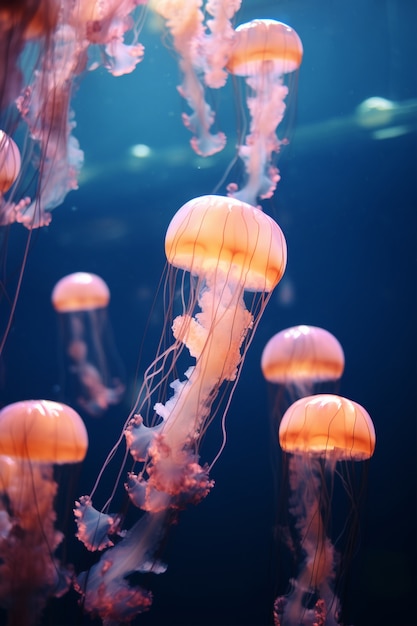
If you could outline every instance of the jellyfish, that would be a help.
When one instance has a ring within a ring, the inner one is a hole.
[[[54,465],[79,463],[84,459],[88,444],[87,432],[80,416],[69,406],[45,400],[26,400],[5,406],[0,413],[0,605],[7,610],[9,626],[33,626],[37,624],[46,603],[51,596],[59,597],[68,591],[72,575],[71,568],[62,565],[54,553],[63,540],[63,534],[55,528],[56,515],[54,509],[54,501],[58,486],[54,479]]]
[[[93,273],[77,272],[60,279],[54,288],[51,297],[54,308],[58,314],[61,328],[61,340],[64,348],[67,373],[70,379],[68,392],[82,409],[94,417],[99,417],[112,405],[119,404],[126,388],[123,382],[123,368],[113,340],[113,336],[107,309],[110,299],[110,291],[103,279]]]
[[[0,125],[7,134],[19,136],[21,147],[25,146],[24,170],[21,174],[21,183],[15,190],[15,196],[29,187],[33,192],[1,206],[0,224],[21,223],[29,229],[48,225],[51,220],[51,211],[62,203],[69,192],[77,188],[84,155],[73,132],[76,125],[71,105],[75,84],[87,68],[91,70],[103,65],[116,77],[131,72],[143,57],[143,46],[137,42],[139,17],[133,18],[134,10],[146,0],[126,0],[119,2],[112,0],[77,0],[73,2],[45,0],[21,0],[1,10],[0,21],[0,77],[2,89],[0,96]],[[130,30],[132,34],[132,42],[128,44],[123,39]],[[22,128],[28,136],[22,140]]]
[[[223,429],[227,410],[252,334],[258,323],[270,293],[283,275],[286,262],[286,243],[279,226],[261,211],[236,199],[213,195],[198,197],[188,202],[175,214],[166,232],[165,249],[168,263],[180,276],[182,312],[172,321],[173,344],[163,348],[146,372],[140,402],[124,429],[128,449],[138,469],[128,473],[125,487],[132,504],[144,511],[138,522],[120,539],[120,530],[114,515],[108,513],[109,501],[101,512],[92,506],[92,494],[77,501],[75,512],[79,537],[90,550],[108,548],[94,568],[78,577],[78,589],[84,596],[84,607],[104,620],[126,622],[150,607],[152,596],[146,589],[131,586],[126,578],[134,572],[162,573],[166,567],[156,556],[166,528],[181,510],[204,499],[214,485],[208,474],[211,466],[200,464],[199,445],[209,425],[222,406],[216,402],[224,385],[231,383],[232,389],[222,415]],[[175,377],[181,363],[186,363],[184,348],[193,360],[180,379]],[[165,403],[152,399],[166,392],[168,382],[172,393]],[[114,448],[109,455],[109,463],[116,453]],[[150,416],[144,410],[151,405]],[[101,481],[106,465],[99,477]]]
[[[338,381],[343,374],[345,362],[343,348],[335,336],[325,329],[316,326],[300,325],[280,331],[267,342],[264,348],[261,359],[261,368],[265,379],[274,385],[279,384],[286,390],[292,402],[303,396],[311,395],[319,384]]]
[[[289,510],[294,523],[298,549],[302,559],[297,576],[290,581],[292,588],[288,596],[278,598],[275,605],[275,622],[277,626],[311,626],[319,624],[333,626],[339,623],[341,605],[334,589],[338,562],[338,555],[329,533],[332,496],[338,474],[342,479],[342,483],[347,490],[352,483],[348,473],[351,465],[367,460],[373,455],[375,447],[375,432],[372,420],[366,410],[359,404],[340,396],[329,394],[320,394],[299,399],[286,411],[279,428],[279,443],[287,458],[289,467]],[[348,528],[353,521],[357,506],[353,494],[348,493],[347,517],[342,524]],[[343,476],[343,463],[346,467]]]
[[[214,113],[205,98],[205,87],[216,88],[223,87],[227,79],[226,64],[234,36],[231,20],[240,7],[241,0],[208,0],[205,6],[205,12],[211,16],[206,25],[210,33],[205,32],[204,15],[201,10],[202,0],[155,0],[153,6],[156,12],[164,18],[173,40],[173,46],[179,57],[179,65],[184,78],[178,90],[194,113],[182,115],[184,124],[194,135],[190,143],[195,152],[202,156],[210,156],[222,150],[227,142],[224,133],[220,132],[213,134],[210,129],[214,121]]]
[[[280,179],[279,171],[272,163],[273,155],[279,152],[284,141],[280,141],[276,134],[277,129],[284,117],[286,108],[285,101],[289,91],[288,87],[284,82],[285,77],[299,69],[302,60],[303,50],[301,40],[293,29],[278,21],[267,19],[257,19],[241,25],[236,29],[234,43],[226,66],[231,74],[244,77],[250,94],[246,100],[251,119],[250,134],[246,137],[245,144],[239,147],[239,155],[244,164],[248,180],[240,190],[234,182],[228,186],[229,194],[255,206],[259,199],[271,198]]]

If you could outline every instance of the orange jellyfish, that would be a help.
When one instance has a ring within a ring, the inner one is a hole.
[[[68,567],[63,566],[54,555],[63,538],[62,533],[55,529],[54,501],[58,486],[54,479],[54,465],[79,463],[84,459],[88,444],[87,432],[80,416],[68,406],[45,400],[29,400],[8,405],[0,411],[0,584],[0,605],[7,610],[9,626],[36,626],[48,598],[61,596],[68,590],[72,572]]]
[[[354,462],[365,461],[373,455],[375,447],[375,432],[372,420],[366,410],[359,404],[340,396],[328,394],[320,394],[299,399],[285,413],[279,428],[279,442],[288,459],[289,495],[289,509],[294,525],[293,533],[302,559],[297,576],[291,580],[291,592],[285,597],[278,597],[275,606],[275,625],[280,626],[308,626],[319,625],[336,626],[339,622],[341,606],[334,589],[339,557],[329,533],[332,514],[331,503],[337,477],[341,477],[343,486],[349,490],[353,483],[353,471],[349,473]],[[356,521],[358,503],[353,493],[349,492],[346,507],[346,517],[342,521],[342,529],[348,529]]]
[[[284,117],[286,108],[285,101],[289,91],[288,87],[284,82],[285,77],[299,69],[302,60],[303,50],[301,40],[293,29],[283,23],[269,19],[257,19],[241,25],[236,29],[234,42],[227,64],[227,68],[231,74],[244,77],[249,89],[247,104],[251,118],[250,133],[246,138],[245,144],[239,147],[239,155],[246,169],[247,181],[239,191],[235,183],[230,184],[228,190],[231,195],[256,206],[258,199],[268,198],[272,196],[280,178],[278,170],[272,163],[273,155],[279,152],[283,142],[278,139],[276,132]]]
[[[82,272],[77,272],[60,279],[54,288],[51,297],[53,305],[59,316],[62,343],[64,347],[67,374],[69,378],[68,393],[84,411],[95,417],[102,415],[111,405],[117,404],[121,401],[125,388],[123,381],[122,366],[114,343],[107,309],[110,299],[110,292],[106,283],[98,275]]]
[[[305,325],[299,325],[281,331],[274,335],[267,343],[264,348],[261,359],[261,367],[264,377],[268,382],[284,386],[291,400],[294,401],[302,396],[311,395],[318,384],[330,381],[336,381],[340,379],[343,373],[345,360],[342,346],[333,334],[323,328]]]
[[[220,454],[222,447],[210,466],[200,464],[199,445],[209,425],[220,410],[224,433],[227,408],[222,407],[221,399],[225,384],[231,383],[230,397],[236,385],[252,332],[256,327],[271,292],[283,275],[286,262],[286,243],[280,227],[263,212],[236,199],[212,195],[195,198],[184,205],[171,220],[165,239],[165,251],[170,266],[180,271],[177,284],[174,277],[167,283],[180,286],[182,309],[172,322],[173,343],[161,351],[146,372],[137,405],[125,428],[125,438],[136,468],[128,474],[125,487],[132,503],[146,512],[114,547],[110,547],[92,569],[78,577],[79,589],[85,596],[85,607],[105,620],[128,621],[137,613],[148,609],[152,600],[150,592],[130,586],[127,577],[134,572],[162,572],[167,568],[154,557],[167,525],[177,511],[201,501],[213,486],[208,471]],[[103,549],[113,543],[106,533],[116,535],[118,531],[114,516],[107,514],[110,500],[101,514],[92,507],[91,494],[80,499],[75,510],[79,537],[89,549]],[[177,378],[179,366],[186,367],[182,380]],[[169,391],[168,384],[171,390],[169,399],[161,397]],[[116,446],[109,455],[108,463],[114,456]],[[172,299],[168,311],[175,307]]]

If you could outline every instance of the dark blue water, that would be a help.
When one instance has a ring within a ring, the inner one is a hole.
[[[278,580],[283,578],[274,532],[279,495],[275,490],[277,466],[271,462],[272,395],[258,367],[262,350],[269,337],[285,327],[303,323],[321,326],[335,334],[345,349],[346,367],[339,392],[365,406],[376,425],[377,447],[369,466],[359,545],[343,600],[348,624],[359,626],[415,626],[416,544],[416,156],[416,120],[411,118],[402,134],[378,140],[369,132],[354,132],[349,124],[356,107],[365,99],[377,95],[399,103],[417,98],[416,65],[416,2],[371,0],[342,3],[331,0],[256,1],[245,3],[238,22],[262,16],[282,20],[296,29],[303,42],[305,54],[298,81],[292,139],[278,161],[282,177],[275,196],[263,206],[281,225],[288,243],[288,265],[283,284],[292,296],[286,302],[284,286],[272,297],[249,352],[227,421],[228,443],[212,474],[217,485],[201,504],[182,513],[178,525],[170,529],[164,554],[169,571],[149,582],[155,596],[152,610],[136,623],[163,626],[264,626],[272,624],[271,608]],[[164,234],[170,220],[179,207],[193,196],[226,191],[222,178],[233,157],[239,125],[239,87],[230,82],[224,93],[213,95],[219,126],[230,137],[226,152],[202,162],[189,149],[189,134],[180,121],[183,106],[175,86],[180,82],[175,57],[146,25],[142,38],[147,56],[132,75],[116,79],[101,71],[85,76],[75,96],[76,134],[85,152],[85,171],[78,191],[69,194],[63,206],[55,209],[51,226],[33,234],[17,311],[2,362],[2,404],[30,397],[60,399],[61,389],[59,332],[49,296],[56,281],[67,273],[81,270],[98,273],[107,281],[112,293],[109,315],[127,378],[128,392],[123,404],[110,410],[99,422],[85,416],[92,444],[74,496],[88,492],[129,411],[141,343],[145,334],[140,368],[151,362],[164,318],[161,308],[153,310],[151,324],[147,326],[155,290],[164,267]],[[75,593],[51,605],[44,624],[86,624],[94,622],[79,612]],[[8,272],[18,268],[27,234],[16,225],[10,232]],[[219,442],[219,427],[216,423],[202,450],[202,461],[213,458]],[[138,161],[129,156],[131,146],[140,143],[151,147],[151,158]],[[68,560],[85,568],[85,554],[70,541]],[[336,120],[336,129],[327,123]]]

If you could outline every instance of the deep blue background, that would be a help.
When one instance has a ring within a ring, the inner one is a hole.
[[[399,102],[416,98],[416,3],[411,0],[357,0],[343,3],[332,0],[245,1],[238,23],[258,16],[279,19],[297,29],[306,50],[298,82],[293,139],[279,161],[282,177],[274,198],[263,206],[281,225],[288,242],[288,268],[283,284],[294,296],[285,305],[283,287],[274,294],[249,352],[227,422],[228,444],[212,473],[217,486],[200,506],[185,511],[170,533],[165,555],[169,571],[150,583],[155,594],[153,610],[136,622],[156,626],[264,626],[272,624],[271,606],[280,565],[273,539],[279,495],[275,490],[274,466],[271,462],[271,393],[262,377],[259,364],[264,343],[279,329],[302,323],[324,326],[338,337],[346,353],[346,369],[339,391],[365,406],[374,420],[378,446],[370,464],[359,553],[354,560],[352,582],[346,599],[349,622],[358,626],[416,626],[416,503],[416,132],[377,141],[367,133],[343,133],[343,124],[366,97],[379,95]],[[240,120],[238,113],[239,86],[230,82],[226,91],[213,95],[219,127],[229,136],[228,150],[203,162],[189,149],[189,133],[181,124],[182,103],[175,87],[180,81],[174,55],[166,49],[150,18],[142,37],[147,56],[132,75],[116,79],[101,71],[85,76],[74,98],[78,137],[85,152],[85,167],[79,190],[69,195],[64,205],[55,210],[51,226],[33,234],[18,307],[2,363],[1,404],[33,397],[59,398],[60,390],[58,326],[49,300],[54,283],[65,274],[81,270],[99,273],[113,292],[109,313],[119,351],[125,365],[130,389],[126,402],[96,422],[85,416],[93,444],[73,496],[88,491],[129,410],[139,350],[157,283],[164,267],[163,240],[170,218],[185,201],[216,189],[233,157]],[[45,624],[91,623],[77,611],[75,597],[70,595],[45,616]],[[154,310],[142,354],[142,368],[152,360],[165,312]],[[19,267],[27,234],[18,226],[11,228],[7,269],[11,274]],[[203,461],[212,459],[219,443],[216,424],[202,451]],[[134,160],[128,155],[131,145],[148,144],[153,152],[148,160]],[[83,552],[69,543],[69,560],[79,565]],[[341,133],[326,133],[326,122],[337,119]]]

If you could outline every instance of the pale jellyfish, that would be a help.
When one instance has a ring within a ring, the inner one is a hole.
[[[125,487],[133,504],[146,512],[116,545],[104,553],[96,566],[79,577],[78,584],[86,609],[100,615],[105,623],[129,621],[136,614],[148,609],[153,599],[149,591],[129,584],[127,577],[134,572],[162,573],[167,567],[155,558],[155,553],[166,530],[178,510],[200,502],[214,485],[209,476],[209,466],[200,464],[199,442],[219,410],[224,434],[226,414],[251,337],[271,292],[283,275],[286,262],[286,243],[279,226],[260,210],[236,199],[217,196],[203,196],[189,201],[175,215],[168,228],[165,241],[166,256],[171,267],[179,269],[178,283],[183,310],[172,322],[174,343],[162,350],[146,372],[135,415],[128,421],[125,433],[128,448],[135,462],[136,470],[129,473]],[[118,536],[119,528],[117,517],[107,513],[112,495],[101,514],[93,508],[90,496],[84,496],[77,504],[75,512],[79,530],[78,536],[90,550],[112,546],[113,541],[108,535]],[[232,383],[228,402],[222,407],[221,400],[226,383]],[[120,440],[111,453],[98,481],[113,457]],[[168,383],[172,390],[169,398],[162,402]],[[177,378],[179,366],[186,368],[181,380]],[[171,299],[166,313],[170,316],[175,302]],[[225,444],[225,439],[211,466],[219,456]],[[175,286],[174,275],[168,284]]]
[[[247,181],[239,191],[236,184],[231,184],[228,188],[230,195],[256,206],[259,199],[272,197],[280,177],[278,170],[273,164],[273,155],[279,152],[283,142],[278,139],[276,132],[285,115],[286,106],[285,101],[289,90],[284,81],[285,77],[299,69],[302,60],[303,50],[301,40],[293,29],[283,23],[269,19],[257,19],[241,25],[236,29],[234,44],[226,66],[229,72],[235,75],[244,77],[249,90],[247,101],[250,117],[250,132],[247,136],[244,145],[239,146],[239,154],[245,166]]]
[[[299,399],[285,412],[279,428],[279,442],[288,462],[289,498],[289,509],[294,525],[294,533],[302,558],[296,578],[290,580],[292,589],[288,596],[278,598],[275,605],[275,625],[280,626],[336,626],[339,622],[341,606],[334,589],[338,573],[338,554],[330,535],[331,509],[332,495],[339,477],[348,494],[347,517],[343,521],[344,530],[348,533],[351,524],[356,524],[358,501],[351,489],[353,482],[353,471],[351,467],[355,462],[365,461],[373,455],[376,441],[373,423],[367,411],[357,403],[337,395],[322,394]],[[353,549],[348,540],[347,545]]]
[[[206,33],[201,0],[154,0],[153,9],[164,18],[173,40],[173,46],[179,57],[179,66],[184,79],[178,90],[192,110],[192,115],[183,114],[183,123],[194,135],[190,143],[196,153],[203,156],[209,156],[222,150],[226,142],[225,134],[221,132],[214,134],[210,130],[214,120],[214,113],[205,98],[205,87],[218,88],[225,84],[227,77],[225,69],[229,53],[233,44],[234,35],[231,20],[241,4],[241,0],[209,0],[205,7],[206,13],[212,17],[206,21],[210,33]]]
[[[54,555],[63,538],[62,533],[55,529],[54,501],[58,486],[54,479],[54,465],[79,463],[84,459],[88,444],[87,432],[80,416],[69,406],[45,400],[27,400],[6,406],[0,412],[0,605],[7,610],[9,626],[35,626],[49,598],[62,596],[68,590],[72,575],[71,568],[62,565]]]
[[[261,359],[261,368],[265,379],[274,385],[278,385],[285,390],[292,402],[303,396],[311,395],[323,383],[334,383],[340,379],[343,373],[345,361],[343,349],[340,343],[332,333],[320,327],[305,325],[299,325],[281,331],[274,335],[267,343],[264,348]]]
[[[85,412],[95,417],[99,417],[112,405],[118,404],[121,400],[125,389],[123,381],[123,369],[114,342],[107,310],[110,299],[110,292],[106,283],[98,275],[82,272],[78,272],[61,278],[54,287],[51,298],[53,305],[59,316],[61,339],[65,355],[66,371],[69,380],[67,392]]]
[[[16,133],[25,149],[25,168],[21,176],[21,185],[17,187],[15,195],[19,194],[21,188],[25,190],[25,197],[3,208],[0,217],[0,223],[4,224],[16,221],[31,229],[50,224],[52,210],[63,202],[68,192],[77,188],[84,157],[73,131],[76,125],[71,103],[75,82],[85,71],[103,65],[115,76],[131,72],[143,56],[143,46],[137,41],[139,16],[135,16],[135,9],[145,0],[76,0],[69,2],[62,0],[27,0],[0,10],[0,75],[2,90],[0,97],[0,126],[9,134]],[[125,34],[132,32],[131,43],[125,44]],[[26,128],[27,136],[22,142],[22,129]]]

